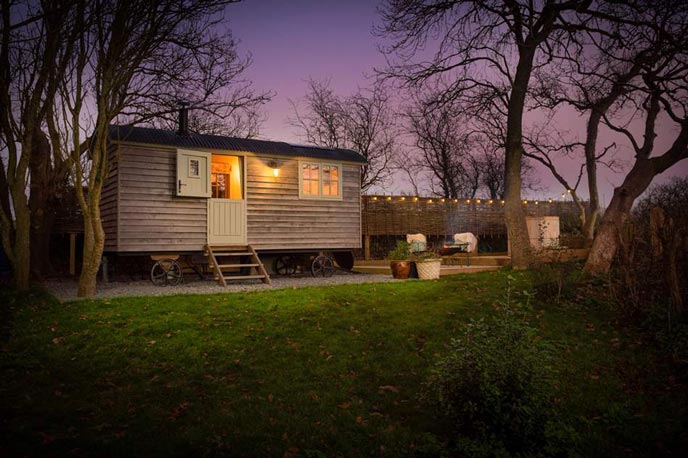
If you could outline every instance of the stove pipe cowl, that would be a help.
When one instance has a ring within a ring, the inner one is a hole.
[[[189,103],[188,101],[180,101],[179,104],[180,105],[179,112],[178,128],[177,135],[184,136],[189,136],[189,123],[188,119]]]

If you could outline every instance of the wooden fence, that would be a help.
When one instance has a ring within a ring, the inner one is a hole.
[[[364,249],[362,255],[367,259],[384,257],[397,241],[405,238],[406,234],[423,233],[431,243],[438,244],[446,240],[450,240],[454,233],[471,232],[480,238],[482,247],[488,251],[506,251],[507,243],[503,202],[498,200],[482,199],[442,199],[422,197],[396,196],[378,196],[362,196],[362,230]],[[578,210],[572,201],[539,200],[523,201],[524,208],[528,216],[559,216],[563,219],[577,218]]]

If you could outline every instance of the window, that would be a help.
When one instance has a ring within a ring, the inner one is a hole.
[[[300,162],[300,195],[302,198],[323,199],[341,199],[341,166],[336,164]]]
[[[212,198],[235,199],[242,199],[243,192],[242,179],[242,162],[240,157],[212,154],[211,177]]]
[[[188,174],[189,178],[200,178],[200,163],[198,159],[189,159]]]

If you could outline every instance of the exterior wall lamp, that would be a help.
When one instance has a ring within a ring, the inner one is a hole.
[[[268,163],[268,167],[272,169],[272,173],[274,177],[278,177],[279,175],[279,169],[278,165],[276,161],[271,161]]]

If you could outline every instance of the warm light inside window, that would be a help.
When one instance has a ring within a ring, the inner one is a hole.
[[[279,175],[279,169],[275,167],[272,170],[273,175],[274,177],[278,177]]]
[[[238,199],[243,199],[243,194],[242,160],[239,156],[218,155],[213,153],[211,165],[211,189],[213,198]]]
[[[301,188],[303,196],[330,198],[338,198],[340,195],[341,176],[340,178],[340,166],[336,165],[312,163],[302,163],[301,168]],[[372,200],[377,200],[374,196]]]

